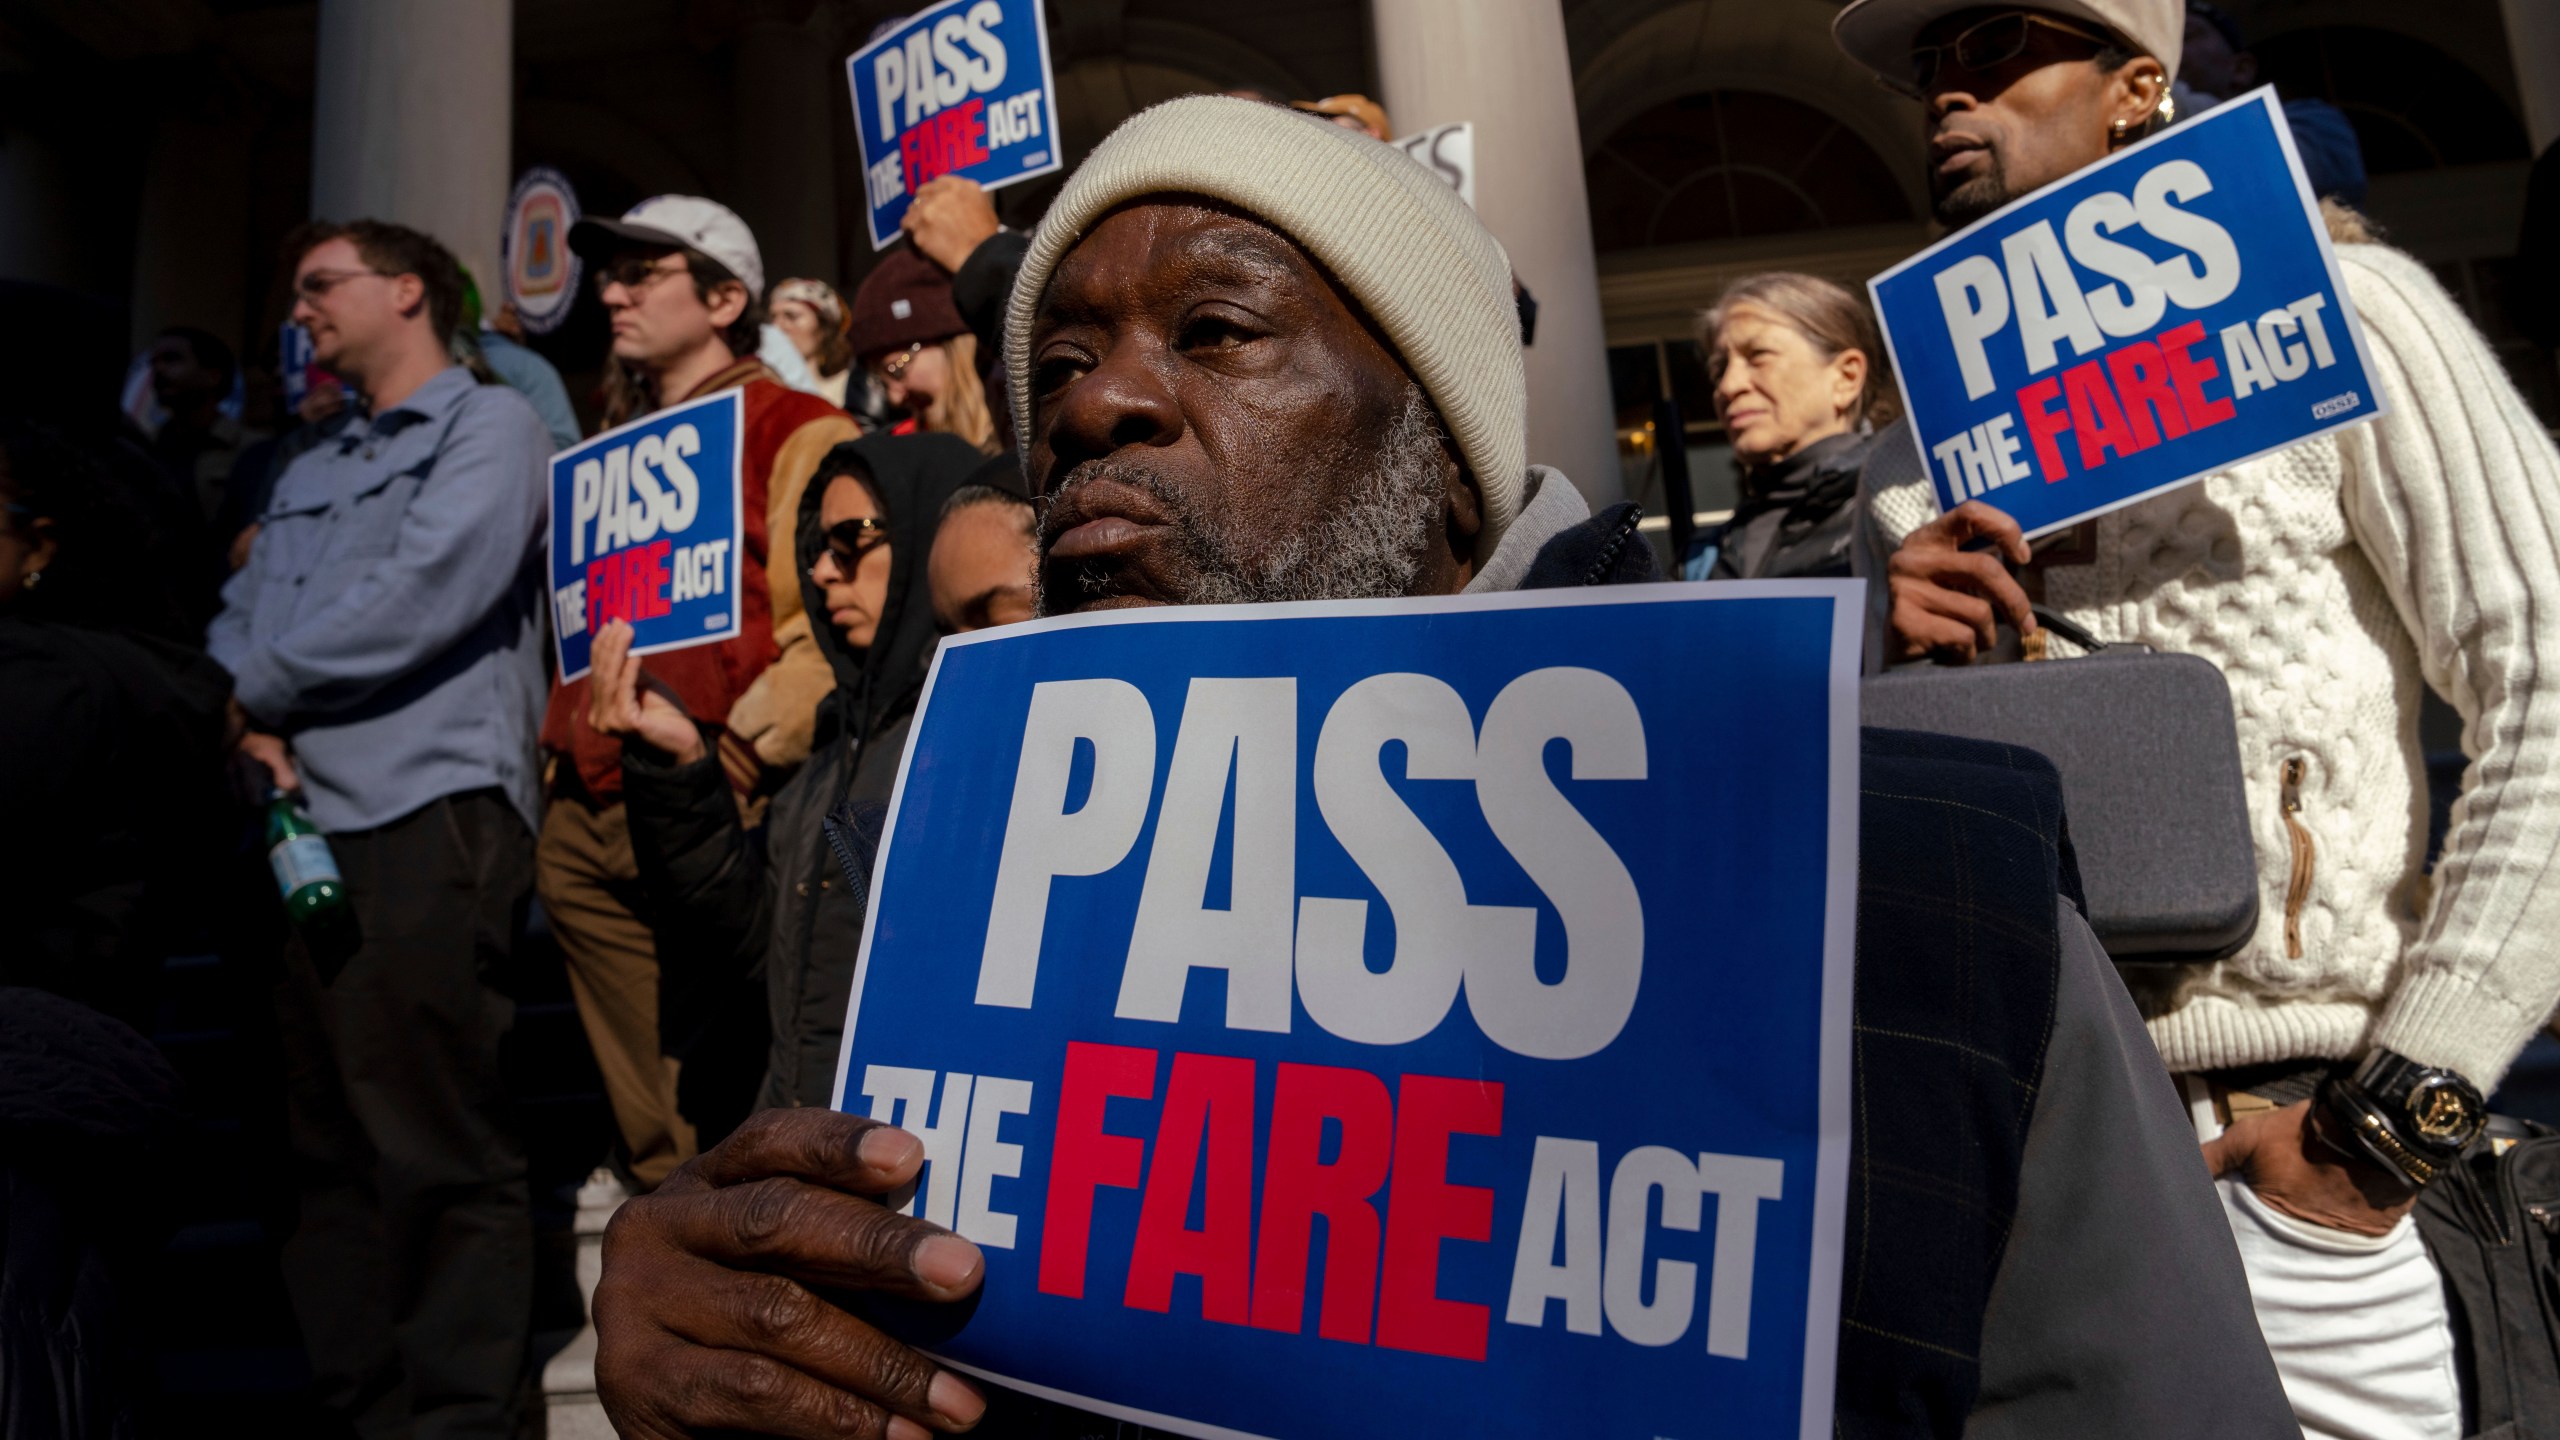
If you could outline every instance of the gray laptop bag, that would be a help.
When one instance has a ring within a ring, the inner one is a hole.
[[[2079,658],[1963,667],[1912,666],[1869,678],[1862,685],[1862,724],[2008,742],[2041,752],[2053,761],[2063,779],[2068,837],[2075,848],[2092,929],[2120,965],[2209,961],[2235,953],[2253,934],[2261,907],[2258,871],[2245,805],[2230,691],[2220,668],[2201,657],[2098,644],[2077,628],[2045,617],[2047,626],[2095,652]]]

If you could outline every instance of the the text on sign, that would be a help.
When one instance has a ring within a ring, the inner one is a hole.
[[[1297,683],[1291,678],[1195,678],[1184,708],[1119,993],[1121,1018],[1175,1022],[1192,970],[1225,970],[1227,1026],[1283,1033],[1293,1024],[1292,996],[1325,1031],[1362,1044],[1399,1045],[1431,1033],[1463,994],[1486,1037],[1515,1053],[1552,1060],[1587,1057],[1614,1040],[1634,1007],[1643,967],[1643,904],[1624,862],[1552,782],[1543,759],[1550,741],[1568,743],[1574,780],[1640,780],[1646,775],[1646,735],[1634,701],[1617,681],[1594,670],[1554,666],[1519,676],[1494,697],[1479,733],[1462,698],[1442,680],[1411,672],[1371,676],[1334,701],[1314,748],[1312,780],[1319,813],[1394,915],[1393,962],[1376,972],[1365,962],[1368,899],[1296,894]],[[1153,799],[1156,729],[1145,695],[1122,680],[1042,682],[1032,693],[976,988],[977,1004],[1025,1008],[1032,1005],[1051,885],[1059,877],[1100,875],[1132,851]],[[1487,827],[1556,908],[1566,939],[1565,974],[1551,985],[1535,973],[1536,910],[1470,903],[1454,860],[1384,775],[1380,753],[1392,743],[1404,748],[1407,779],[1472,781]],[[1224,910],[1205,904],[1210,858],[1233,777],[1234,895]],[[1070,811],[1069,784],[1080,745],[1094,756],[1087,797]]]

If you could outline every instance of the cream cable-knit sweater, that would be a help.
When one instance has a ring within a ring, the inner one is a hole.
[[[2046,603],[2104,639],[2202,655],[2222,666],[2231,685],[2263,897],[2259,928],[2240,954],[2135,989],[2163,1059],[2176,1072],[2303,1058],[2350,1058],[2377,1044],[2492,1087],[2560,998],[2560,696],[2544,674],[2560,668],[2560,455],[2478,334],[2420,262],[2377,244],[2347,244],[2338,253],[2390,413],[2100,518],[2096,563],[2048,569]],[[2416,727],[2422,677],[2460,711],[2468,766],[2433,883],[2423,872],[2427,798]],[[1926,476],[1872,490],[1869,535],[1886,551],[1936,514]],[[2287,944],[2288,893],[2298,855],[2279,801],[2287,763],[2302,760],[2299,819],[2315,844],[2296,957]]]

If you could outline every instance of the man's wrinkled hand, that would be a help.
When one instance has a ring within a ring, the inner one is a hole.
[[[948,1303],[973,1294],[984,1278],[983,1256],[972,1243],[928,1222],[901,1215],[879,1201],[917,1176],[924,1152],[915,1136],[867,1119],[814,1108],[759,1112],[720,1145],[677,1170],[656,1192],[625,1202],[608,1228],[593,1313],[600,1344],[595,1365],[600,1399],[617,1432],[626,1437],[674,1437],[739,1432],[815,1439],[920,1440],[973,1427],[986,1405],[969,1383],[827,1300],[819,1291],[866,1292]]]
[[[600,734],[618,738],[635,736],[683,764],[697,763],[707,752],[700,730],[682,708],[654,688],[645,688],[642,662],[630,652],[634,631],[627,621],[614,620],[595,633],[590,648],[589,726]]]
[[[1002,228],[993,204],[980,183],[957,175],[943,175],[928,182],[915,193],[900,224],[918,251],[947,271],[956,273],[980,244]]]
[[[2028,595],[2002,563],[2002,556],[2022,565],[2032,554],[2017,522],[2005,513],[1980,501],[1970,501],[1909,534],[1888,565],[1893,659],[1931,657],[1946,663],[1968,663],[1997,644],[1996,620],[2005,618],[2024,636],[2036,628]],[[1981,537],[1995,541],[1995,550],[1965,550],[1964,545]]]
[[[2241,1117],[2202,1150],[2213,1176],[2237,1175],[2270,1207],[2311,1224],[2362,1235],[2384,1235],[2414,1206],[2416,1194],[2403,1179],[2362,1154],[2352,1154],[2315,1133],[2314,1101],[2306,1100],[2282,1108]]]

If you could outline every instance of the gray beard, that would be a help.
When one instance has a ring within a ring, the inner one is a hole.
[[[1399,414],[1366,455],[1342,461],[1370,480],[1350,501],[1310,530],[1284,535],[1246,534],[1236,524],[1200,514],[1180,493],[1145,467],[1093,460],[1071,471],[1059,493],[1085,480],[1107,477],[1145,491],[1173,516],[1172,527],[1198,579],[1177,604],[1226,604],[1392,597],[1410,594],[1421,576],[1433,521],[1446,506],[1443,436],[1434,411],[1419,385],[1409,385]],[[1038,613],[1057,614],[1062,596],[1051,593],[1043,580]],[[1087,577],[1085,584],[1100,589],[1100,577]]]

